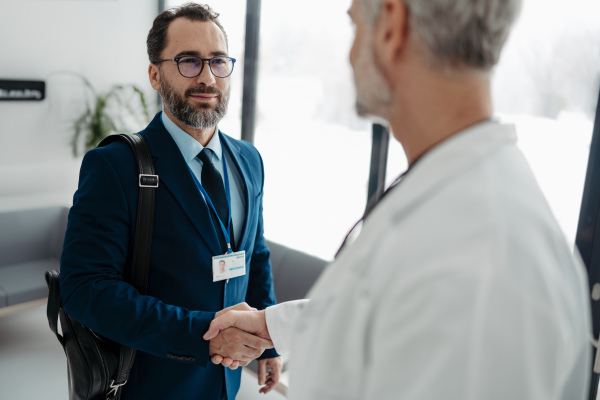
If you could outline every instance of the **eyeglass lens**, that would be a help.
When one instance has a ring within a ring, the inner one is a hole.
[[[198,76],[202,68],[203,61],[199,58],[190,56],[180,58],[178,65],[180,73],[184,76],[192,78]],[[226,77],[230,75],[233,67],[233,63],[231,59],[227,57],[215,57],[210,60],[209,64],[211,72],[217,77]]]

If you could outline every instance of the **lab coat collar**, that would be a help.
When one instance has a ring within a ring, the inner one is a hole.
[[[514,125],[505,125],[493,120],[489,120],[470,127],[450,137],[427,152],[419,160],[402,179],[397,188],[392,189],[397,193],[392,193],[381,201],[380,208],[386,208],[384,204],[393,202],[394,208],[400,210],[421,199],[467,169],[474,167],[477,163],[502,147],[516,144],[517,137]]]

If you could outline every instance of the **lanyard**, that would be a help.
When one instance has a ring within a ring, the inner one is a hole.
[[[229,215],[229,219],[227,222],[227,229],[224,225],[215,209],[214,205],[210,198],[193,172],[189,166],[188,167],[193,178],[198,188],[203,195],[207,203],[210,207],[214,213],[218,220],[222,230],[224,236],[227,243],[227,253],[232,253],[230,242],[230,238],[231,214],[231,210],[230,189],[228,177],[227,166],[225,160],[225,153],[223,152],[222,156],[226,196],[228,204]]]

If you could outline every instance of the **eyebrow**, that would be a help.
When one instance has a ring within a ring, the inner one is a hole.
[[[201,57],[200,53],[196,51],[180,51],[175,57],[183,56],[185,55],[190,56]],[[208,54],[212,57],[219,56],[227,56],[227,53],[223,51],[214,51]]]

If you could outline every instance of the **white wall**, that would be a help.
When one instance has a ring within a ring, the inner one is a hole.
[[[134,84],[145,91],[150,100],[154,101],[155,95],[148,82],[148,64],[145,41],[158,7],[156,0],[0,0],[0,79],[41,80],[46,81],[46,98],[42,101],[0,101],[0,210],[15,209],[60,204],[70,205],[73,194],[76,188],[81,157],[73,157],[69,143],[73,133],[72,126],[74,120],[83,110],[83,86],[80,79],[60,71],[70,71],[84,75],[99,91],[107,90],[114,84]]]

